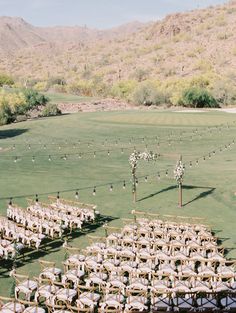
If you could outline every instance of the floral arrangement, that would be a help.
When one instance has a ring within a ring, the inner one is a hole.
[[[178,161],[174,170],[174,177],[178,184],[182,184],[185,171],[185,169],[184,165],[182,161],[182,159],[181,157]]]

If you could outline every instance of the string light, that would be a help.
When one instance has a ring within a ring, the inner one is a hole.
[[[29,143],[28,147],[29,151],[31,149],[31,145]]]
[[[96,185],[93,189],[93,196],[97,195],[96,194]]]
[[[66,162],[67,159],[67,155],[65,154],[63,158]]]
[[[113,185],[111,183],[110,188],[110,192],[114,191],[113,190]]]
[[[95,151],[93,155],[94,157],[95,159],[96,157],[96,153]]]
[[[32,162],[35,162],[35,157],[33,155],[32,160]]]
[[[192,167],[192,163],[191,160],[189,164],[190,168]]]
[[[60,192],[57,192],[57,199],[60,199]]]
[[[46,149],[46,145],[45,144],[43,148]]]
[[[10,207],[12,204],[12,196],[9,200],[9,203],[8,203]]]
[[[127,188],[126,187],[126,182],[124,180],[123,185],[123,189]]]
[[[110,156],[110,151],[108,149],[107,155]]]
[[[199,162],[197,158],[196,163],[196,165],[199,165]]]
[[[51,156],[49,154],[48,161],[51,161]]]
[[[75,193],[75,198],[78,199],[79,199],[79,194],[78,189]]]
[[[37,203],[39,201],[38,196],[38,194],[36,194],[35,197],[35,202]]]
[[[168,177],[168,171],[167,169],[165,175],[166,173],[166,177]]]
[[[159,172],[157,176],[158,180],[160,180],[160,174]]]
[[[15,164],[16,163],[18,159],[17,155],[14,159]]]
[[[148,180],[148,177],[146,175],[145,177],[145,182],[149,181]]]

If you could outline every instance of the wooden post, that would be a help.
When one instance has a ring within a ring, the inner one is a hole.
[[[179,207],[182,208],[182,178],[179,182]],[[182,163],[182,155],[180,155],[180,160]]]
[[[132,189],[133,187],[132,193],[133,191],[133,202],[136,203],[137,199],[137,191],[136,182],[135,167],[132,171],[133,182]]]
[[[182,208],[182,183],[179,183],[179,207]]]

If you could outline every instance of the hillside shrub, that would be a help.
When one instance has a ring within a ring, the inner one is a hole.
[[[52,103],[48,103],[43,110],[41,114],[41,116],[45,117],[54,116],[60,115],[62,113],[60,109],[58,108],[56,104]]]
[[[10,107],[6,101],[5,101],[1,104],[0,109],[0,125],[3,125],[8,124],[14,121],[14,116],[12,112]]]
[[[26,89],[22,91],[25,97],[25,104],[19,107],[19,111],[16,113],[20,114],[24,114],[29,111],[34,109],[38,109],[39,107],[44,106],[48,103],[49,100],[45,95],[41,94],[34,90],[30,89]]]
[[[125,81],[121,81],[117,83],[114,84],[111,90],[111,95],[117,98],[126,100],[130,101],[132,97],[132,95],[138,83],[134,80],[127,80]]]
[[[136,104],[148,106],[153,105],[159,105],[165,102],[165,98],[164,96],[157,88],[154,84],[149,82],[145,82],[138,85],[134,91],[133,96],[133,102]]]
[[[182,101],[183,105],[187,107],[200,108],[210,108],[219,107],[219,105],[217,102],[217,101],[210,92],[202,88],[192,87],[186,90],[185,90],[182,96]]]
[[[5,85],[11,86],[14,85],[14,81],[13,78],[5,74],[0,74],[0,87],[1,87]]]

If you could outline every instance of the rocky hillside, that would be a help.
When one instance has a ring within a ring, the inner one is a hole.
[[[99,76],[103,78],[104,82],[112,84],[118,80],[131,79],[141,81],[147,78],[166,79],[172,77],[186,77],[206,73],[216,73],[224,76],[231,77],[235,75],[236,63],[236,1],[231,1],[224,5],[178,14],[169,15],[164,19],[155,23],[140,24],[136,22],[106,31],[92,30],[85,27],[61,27],[41,28],[32,26],[20,18],[0,17],[0,51],[1,57],[0,72],[6,72],[20,78],[36,79],[45,80],[51,77],[62,77],[69,82],[79,78],[84,79],[93,79]]]

